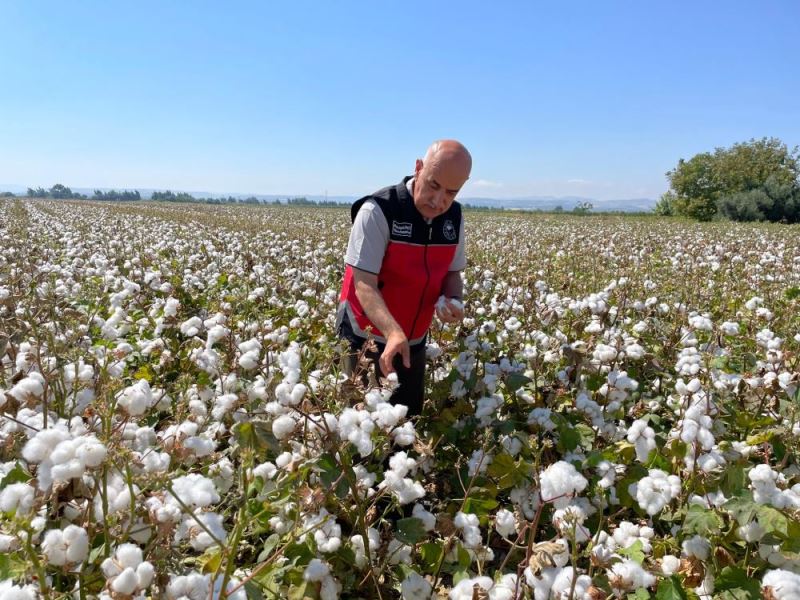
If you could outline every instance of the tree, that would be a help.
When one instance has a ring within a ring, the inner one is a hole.
[[[585,215],[591,212],[593,208],[593,203],[586,201],[582,201],[577,204],[573,209],[573,214]]]
[[[676,199],[675,193],[671,191],[666,191],[657,202],[653,210],[657,215],[664,216],[673,216],[675,213],[674,203]]]
[[[61,184],[56,184],[50,188],[49,193],[49,197],[56,199],[69,199],[73,198],[73,194],[71,189]]]
[[[698,154],[688,160],[679,160],[677,167],[666,174],[671,188],[665,204],[661,208],[671,208],[675,213],[704,221],[710,220],[719,214],[735,220],[746,220],[795,221],[795,205],[800,184],[800,152],[797,147],[790,149],[777,138],[763,138],[735,144],[729,148],[716,148],[713,154],[708,152]]]

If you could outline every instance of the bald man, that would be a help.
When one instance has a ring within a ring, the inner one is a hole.
[[[367,352],[381,378],[396,371],[399,383],[392,396],[392,402],[408,405],[408,416],[421,414],[424,396],[425,350],[427,334],[435,312],[441,321],[449,324],[463,319],[461,271],[466,267],[462,214],[456,196],[470,175],[472,160],[466,148],[456,140],[440,140],[431,145],[424,158],[415,160],[414,176],[406,177],[397,185],[384,188],[355,202],[351,209],[352,227],[345,260],[346,265],[337,320],[338,334],[350,342],[351,353],[345,363],[345,371],[352,375],[356,368],[357,356],[370,335],[377,343],[377,352]],[[444,302],[436,303],[440,296],[444,296]]]

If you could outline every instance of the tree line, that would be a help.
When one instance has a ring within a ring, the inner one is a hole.
[[[170,190],[153,192],[148,200],[155,201],[186,203],[232,204],[264,205],[269,204],[276,205],[285,204],[297,206],[341,206],[336,201],[320,201],[310,200],[305,197],[287,197],[284,201],[277,199],[270,201],[251,196],[246,198],[239,198],[231,196],[200,198],[185,192],[174,192]],[[28,187],[24,196],[32,198],[53,199],[77,199],[101,201],[139,201],[143,199],[139,190],[110,190],[106,191],[95,189],[92,196],[73,191],[68,187],[58,183],[49,188],[38,187],[34,188]],[[0,192],[0,197],[17,197],[13,192]]]
[[[765,221],[791,223],[800,222],[800,152],[797,146],[791,149],[778,138],[764,138],[735,144],[728,148],[717,148],[712,152],[702,152],[688,160],[680,159],[677,166],[666,174],[671,187],[659,200],[654,209],[658,214],[685,216],[701,221],[726,218],[736,221]]]

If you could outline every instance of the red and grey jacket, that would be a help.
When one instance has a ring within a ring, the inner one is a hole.
[[[355,221],[356,216],[363,203],[369,199],[374,201],[385,216],[389,230],[389,239],[378,276],[378,287],[389,312],[402,328],[411,345],[423,341],[433,318],[436,302],[458,246],[461,221],[461,206],[456,202],[443,214],[428,223],[417,210],[406,186],[407,176],[400,184],[382,189],[355,202],[351,208],[351,221]],[[347,319],[354,335],[360,338],[368,337],[367,327],[371,327],[371,334],[378,342],[385,342],[384,336],[369,320],[356,296],[353,268],[347,264],[340,299],[340,319]]]

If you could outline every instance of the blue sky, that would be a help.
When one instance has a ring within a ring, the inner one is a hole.
[[[0,183],[47,187],[57,182],[72,186],[163,188],[217,192],[359,195],[400,180],[433,139],[452,136],[463,141],[474,154],[473,176],[461,196],[581,195],[598,199],[656,197],[668,187],[664,175],[682,157],[756,137],[777,136],[791,146],[800,144],[800,78],[797,61],[800,2],[563,2],[229,2],[36,2],[0,1]]]

